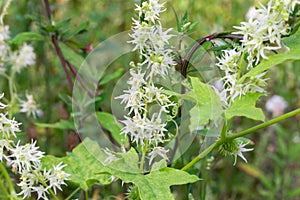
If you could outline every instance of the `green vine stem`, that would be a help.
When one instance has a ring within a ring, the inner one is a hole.
[[[222,138],[218,140],[207,148],[191,161],[180,170],[186,171],[187,170],[193,166],[199,161],[212,151],[214,149],[222,144],[226,142],[255,132],[259,130],[272,125],[286,119],[294,116],[298,114],[300,114],[300,108],[297,109],[292,111],[273,119],[266,122],[253,127],[235,134],[230,135],[224,138]]]
[[[0,170],[4,177],[7,183],[11,196],[15,197],[16,196],[16,192],[15,191],[14,186],[8,173],[7,170],[3,164],[3,163],[0,162]]]
[[[0,199],[3,198],[7,198],[9,195],[9,193],[8,193],[6,188],[3,182],[2,177],[1,175],[0,179],[1,177],[0,184],[0,188],[2,192],[3,192],[5,196],[1,197],[0,195]]]
[[[70,199],[79,191],[80,191],[81,188],[79,187],[71,193],[65,200],[69,200]]]

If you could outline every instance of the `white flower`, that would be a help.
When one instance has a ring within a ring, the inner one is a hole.
[[[156,144],[160,143],[158,142],[163,142],[164,132],[168,131],[165,128],[166,124],[165,123],[161,123],[160,115],[154,114],[153,113],[152,117],[150,121],[146,116],[141,117],[139,114],[131,118],[127,116],[124,116],[126,120],[121,121],[124,125],[124,126],[121,131],[122,134],[129,135],[132,141],[138,145],[144,145],[144,140],[147,140]]]
[[[274,95],[267,101],[266,106],[267,111],[272,112],[273,117],[275,117],[279,116],[284,113],[282,112],[288,107],[288,103],[280,96],[278,95]]]
[[[20,188],[21,186],[21,192],[16,195],[23,196],[23,200],[24,199],[28,197],[31,197],[31,193],[33,192],[32,188],[34,184],[35,180],[34,182],[34,175],[30,173],[27,171],[23,171],[23,172],[20,178],[21,180],[21,182],[17,184]]]
[[[49,193],[47,189],[42,185],[37,185],[39,186],[32,187],[32,192],[36,192],[38,195],[37,199],[41,199],[48,200],[47,194]]]
[[[154,55],[144,55],[146,59],[145,60],[143,63],[144,64],[147,66],[149,73],[146,78],[148,80],[155,76],[160,76],[164,78],[168,73],[171,67],[175,65],[174,59],[173,58],[170,54],[166,52],[164,52]]]
[[[50,172],[49,176],[46,177],[49,182],[49,186],[48,187],[53,189],[55,194],[56,194],[56,188],[62,191],[61,185],[66,185],[65,181],[69,179],[67,178],[71,175],[62,170],[63,168],[67,166],[68,165],[64,165],[61,161],[57,166],[53,165],[53,168]]]
[[[0,132],[2,132],[4,138],[10,138],[12,136],[16,137],[16,133],[22,131],[19,129],[19,125],[21,125],[21,123],[19,123],[13,119],[11,120],[7,118],[6,117],[7,114],[0,113]]]
[[[238,68],[238,62],[240,58],[241,54],[241,51],[239,51],[236,49],[231,49],[229,50],[223,50],[222,53],[223,53],[221,58],[217,57],[217,60],[220,61],[216,64],[221,70],[233,73],[237,72]]]
[[[145,17],[144,19],[150,22],[155,23],[155,20],[158,20],[159,18],[160,13],[165,11],[165,9],[162,9],[164,5],[164,3],[159,5],[158,0],[150,0],[147,2],[148,1],[143,2],[141,6],[136,4],[137,8],[136,9],[139,13],[139,17],[141,17],[143,13],[145,16],[143,17]]]
[[[4,108],[8,106],[6,105],[1,102],[0,103],[0,109],[4,109]],[[1,94],[0,95],[0,100],[4,97],[4,93],[3,93]]]
[[[20,103],[21,108],[20,112],[25,113],[26,113],[26,114],[28,118],[31,114],[34,118],[41,113],[41,110],[38,109],[35,100],[34,100],[32,95],[26,94],[26,96],[27,100],[25,101],[21,100],[21,105]]]
[[[16,72],[20,73],[22,69],[28,66],[36,64],[35,63],[36,56],[35,54],[32,46],[28,45],[25,43],[18,52],[14,52],[11,57],[12,66],[12,70],[16,71]]]
[[[167,153],[170,150],[166,150],[165,148],[158,146],[156,147],[154,147],[152,151],[152,153],[151,151],[148,155],[150,156],[149,162],[150,166],[156,156],[160,156],[161,157],[165,160],[168,160]]]
[[[17,171],[17,172],[21,173],[25,170],[29,171],[32,167],[33,166],[39,166],[40,164],[40,159],[44,156],[44,152],[38,151],[39,147],[36,147],[36,141],[23,145],[19,145],[20,141],[19,140],[17,144],[14,148],[10,148],[11,154],[9,157],[11,160],[7,163],[12,166],[13,170]]]
[[[247,159],[244,157],[243,152],[246,152],[253,151],[253,148],[250,149],[244,148],[247,144],[248,146],[248,143],[239,142],[238,145],[238,150],[232,153],[232,154],[235,158],[234,164],[232,165],[235,165],[237,160],[237,156],[239,156],[241,158],[247,163]]]

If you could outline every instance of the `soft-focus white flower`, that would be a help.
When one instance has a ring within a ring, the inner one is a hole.
[[[4,108],[8,106],[4,104],[5,103],[0,102],[0,109],[4,109]],[[4,97],[4,93],[3,93],[1,94],[0,95],[0,100]]]
[[[44,156],[44,152],[38,151],[39,147],[35,146],[36,145],[36,141],[32,142],[33,143],[28,143],[24,145],[20,145],[20,140],[15,147],[10,149],[11,153],[9,157],[11,160],[7,163],[12,166],[13,170],[17,171],[17,172],[21,173],[25,170],[29,171],[32,167],[33,166],[38,166],[40,163],[40,159]]]
[[[26,101],[22,100],[20,102],[21,104],[20,105],[21,107],[20,112],[25,113],[26,113],[26,114],[28,118],[31,114],[35,119],[35,117],[41,113],[41,112],[38,108],[36,103],[35,100],[34,100],[32,95],[26,94],[27,101],[26,99]]]
[[[165,148],[158,146],[157,146],[153,148],[152,152],[149,153],[150,158],[149,160],[149,164],[151,164],[156,156],[160,156],[161,157],[165,160],[168,160],[167,152],[170,151],[165,149]]]
[[[103,150],[107,157],[104,161],[103,164],[106,165],[112,162],[113,161],[118,159],[109,149],[105,149]]]
[[[288,104],[281,96],[277,95],[273,95],[266,103],[266,107],[267,111],[271,112],[274,118],[275,117],[282,115],[284,111],[288,106]]]
[[[0,42],[2,42],[9,39],[10,38],[9,34],[10,36],[9,28],[10,27],[6,25],[4,26],[5,25],[0,25]]]
[[[28,45],[25,43],[18,52],[15,52],[11,55],[12,69],[13,70],[19,73],[20,73],[22,69],[28,66],[36,64],[35,63],[36,56],[35,54],[32,46]]]
[[[0,132],[2,132],[4,138],[10,138],[11,136],[16,137],[16,133],[21,131],[18,126],[22,124],[18,122],[13,119],[11,120],[6,117],[7,114],[0,113]]]

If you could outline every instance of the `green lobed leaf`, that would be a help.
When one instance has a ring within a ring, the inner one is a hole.
[[[89,139],[85,139],[82,143],[75,148],[72,153],[68,153],[66,157],[60,158],[56,158],[52,156],[48,156],[44,157],[42,161],[44,166],[52,166],[52,163],[57,163],[61,161],[68,166],[64,168],[64,172],[71,174],[69,182],[70,181],[80,186],[83,190],[87,191],[92,185],[96,183],[105,184],[111,184],[111,175],[106,173],[99,173],[101,172],[105,172],[105,166],[99,161],[105,159],[106,155],[101,151],[97,143]]]
[[[228,120],[235,116],[243,116],[251,119],[264,121],[265,117],[263,112],[262,109],[258,108],[255,107],[256,102],[260,96],[261,96],[265,93],[248,93],[240,98],[236,99],[232,104],[225,112],[225,116],[227,120]]]
[[[289,51],[282,53],[271,55],[267,59],[263,60],[262,61],[259,65],[252,69],[247,73],[239,79],[238,83],[242,83],[246,78],[253,76],[255,76],[274,66],[282,63],[287,61],[298,60],[300,59],[300,29],[298,29],[296,33],[290,36],[283,39],[283,43],[289,48]]]
[[[9,41],[10,44],[14,44],[16,45],[21,44],[25,42],[32,41],[44,40],[44,37],[41,35],[37,33],[31,32],[22,32],[24,33],[20,33],[13,38],[13,39]]]
[[[114,139],[121,145],[123,140],[125,139],[124,135],[119,134],[121,133],[122,124],[121,126],[120,122],[119,124],[113,115],[109,113],[103,112],[96,112],[96,117],[101,126],[108,130],[111,134]]]
[[[100,86],[105,84],[109,82],[114,79],[118,78],[124,73],[124,69],[120,68],[122,69],[118,69],[114,72],[110,74],[104,76],[102,80],[101,80],[99,84]]]
[[[207,84],[201,82],[198,78],[194,77],[190,77],[191,82],[192,86],[192,91],[188,93],[188,95],[194,97],[196,105],[193,109],[190,110],[190,114],[192,118],[198,115],[199,115],[199,117],[198,126],[207,124],[209,120],[216,120],[221,116],[223,111],[222,110],[220,98],[218,94],[214,91],[214,89]]]
[[[141,200],[155,200],[159,199],[170,200],[174,198],[170,190],[170,186],[175,185],[179,185],[196,182],[200,179],[197,176],[188,174],[188,173],[181,170],[166,167],[166,165],[160,162],[154,165],[154,170],[151,171],[150,174],[144,175],[139,173],[138,164],[138,156],[133,149],[125,154],[121,154],[122,158],[113,162],[106,167],[110,167],[110,173],[114,176],[119,178],[123,181],[127,183],[133,183],[139,188],[140,196]],[[163,168],[159,168],[160,165]]]
[[[176,169],[166,167],[166,163],[160,162],[154,165],[154,169],[149,174],[145,175],[141,174],[138,167],[139,159],[138,155],[133,148],[125,153],[119,153],[115,155],[118,159],[105,166],[101,163],[106,159],[106,155],[101,151],[97,143],[87,138],[82,143],[74,149],[72,153],[68,153],[66,157],[60,158],[56,158],[52,156],[46,156],[42,161],[44,166],[52,166],[52,164],[62,161],[68,166],[64,168],[64,172],[71,174],[69,181],[79,185],[82,189],[86,190],[95,183],[99,183],[106,184],[111,182],[111,175],[118,178],[127,183],[134,183],[139,189],[141,200],[152,200],[163,199],[168,200],[174,198],[170,190],[170,186],[191,183],[195,182],[199,180],[198,176],[191,175],[186,172]]]

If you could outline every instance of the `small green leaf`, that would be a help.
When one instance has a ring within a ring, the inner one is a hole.
[[[70,24],[71,18],[69,18],[60,22],[55,25],[56,29],[59,29],[64,27],[65,26]]]
[[[84,58],[73,50],[73,49],[69,47],[62,42],[59,42],[59,46],[61,49],[65,59],[69,61],[76,69],[80,67],[83,63],[84,62]]]
[[[177,27],[177,31],[180,32],[181,32],[181,23],[179,22],[179,18],[177,13],[174,8],[173,6],[172,9],[174,13],[176,21]]]
[[[21,33],[17,35],[11,40],[8,42],[11,44],[13,44],[17,45],[21,44],[25,42],[31,41],[35,41],[44,40],[44,36],[41,35],[37,33],[31,32],[24,32],[22,33]]]
[[[121,133],[122,124],[121,126],[120,122],[119,124],[113,115],[109,113],[103,112],[96,112],[96,116],[100,125],[109,131],[112,135],[115,140],[121,145],[123,140],[125,139],[124,135],[119,134]]]
[[[264,114],[260,108],[256,108],[255,105],[259,97],[263,95],[263,93],[248,93],[240,98],[236,99],[228,109],[226,110],[225,115],[227,120],[231,119],[232,117],[239,116],[243,116],[251,119],[264,121],[265,117]]]
[[[118,69],[114,72],[110,74],[104,76],[102,80],[101,80],[99,84],[100,86],[105,84],[109,82],[114,79],[118,78],[119,77],[124,73],[124,69],[120,68],[122,69]]]
[[[74,36],[75,36],[84,32],[85,32],[87,27],[88,27],[89,23],[90,22],[85,22],[81,24],[73,31],[68,31],[70,32],[65,34],[64,33],[63,38],[66,40],[73,37]]]

